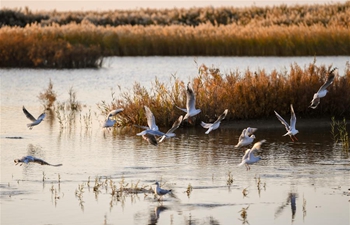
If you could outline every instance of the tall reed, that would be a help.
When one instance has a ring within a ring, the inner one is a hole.
[[[347,122],[345,118],[344,117],[342,121],[336,121],[334,117],[332,117],[331,120],[332,120],[331,125],[331,132],[334,142],[336,143],[340,142],[343,150],[344,151],[347,153],[349,153],[349,143],[350,145],[349,138],[349,134],[347,130]]]
[[[40,92],[38,97],[39,99],[42,103],[45,108],[48,109],[53,107],[55,102],[57,98],[57,94],[56,93],[53,89],[53,84],[51,80],[51,78],[48,85],[48,86],[46,90],[43,91],[45,92]]]
[[[210,68],[204,65],[199,66],[199,74],[191,81],[196,97],[196,107],[201,109],[197,122],[217,118],[225,109],[229,109],[226,120],[249,119],[258,119],[274,117],[273,109],[283,114],[289,114],[289,105],[293,104],[297,117],[324,117],[331,116],[342,117],[350,115],[350,69],[350,63],[346,64],[345,73],[336,76],[333,84],[328,88],[329,92],[326,97],[321,99],[321,103],[315,110],[308,107],[314,94],[324,82],[331,66],[317,66],[314,62],[303,68],[295,64],[290,64],[290,72],[279,72],[275,70],[268,74],[265,70],[253,71],[248,69],[242,73],[238,71],[232,71],[223,75],[218,68]],[[136,82],[132,90],[123,92],[119,97],[115,97],[111,103],[101,102],[104,112],[117,108],[125,108],[121,116],[124,124],[146,124],[143,106],[149,106],[157,120],[157,124],[161,126],[169,126],[183,113],[174,106],[184,107],[186,103],[185,83],[172,75],[169,82],[162,82],[156,78],[150,91]]]
[[[254,6],[241,8],[237,7],[198,7],[187,9],[182,8],[164,9],[153,9],[149,8],[145,9],[129,10],[91,11],[71,11],[67,12],[47,11],[31,12],[29,8],[19,9],[4,9],[0,11],[2,25],[16,26],[20,26],[24,27],[28,24],[35,22],[45,26],[55,23],[62,25],[72,23],[81,23],[87,20],[95,25],[108,26],[135,25],[149,26],[150,25],[159,25],[163,26],[174,25],[182,25],[197,26],[201,24],[224,25],[235,24],[245,26],[245,25],[254,24],[258,26],[269,26],[273,25],[286,26],[302,24],[308,25],[321,24],[327,27],[335,25],[349,26],[350,2],[342,3],[312,4],[294,5],[288,6],[284,4],[273,6],[260,7]]]

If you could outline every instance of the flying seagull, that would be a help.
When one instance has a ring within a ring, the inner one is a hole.
[[[247,149],[244,156],[242,158],[242,162],[237,166],[241,166],[245,165],[248,171],[249,169],[250,171],[250,167],[249,165],[253,164],[261,160],[261,157],[258,157],[254,156],[254,152],[260,150],[262,143],[263,143],[267,140],[263,140],[254,144],[252,148],[251,149]]]
[[[295,135],[300,131],[296,130],[296,118],[295,114],[292,103],[290,106],[291,108],[291,114],[290,125],[275,111],[274,111],[277,117],[281,123],[285,126],[287,133],[282,136],[284,136],[289,135],[292,141],[298,141],[298,140]]]
[[[124,109],[121,108],[121,109],[112,110],[111,113],[110,111],[105,122],[103,126],[103,128],[106,128],[113,127],[116,122],[117,121],[110,118],[118,114],[124,110]]]
[[[238,140],[238,144],[234,146],[237,148],[249,145],[254,141],[255,137],[255,135],[253,134],[257,129],[258,128],[253,128],[247,127],[249,128],[244,129],[241,134]]]
[[[156,124],[154,115],[153,114],[151,110],[146,106],[144,106],[144,107],[146,114],[147,122],[148,126],[143,126],[135,125],[138,127],[144,129],[144,130],[136,135],[141,136],[150,143],[156,146],[158,142],[155,136],[161,137],[159,141],[160,142],[161,142],[166,138],[168,138],[176,136],[174,132],[180,125],[182,120],[182,116],[180,116],[178,120],[174,122],[173,126],[165,133],[161,132]]]
[[[58,167],[58,166],[62,166],[62,164],[57,164],[55,165],[48,163],[45,161],[41,159],[31,156],[25,156],[20,159],[15,159],[14,161],[16,166],[17,165],[19,164],[22,165],[22,163],[26,163],[27,164],[31,162],[40,164],[41,165],[46,165]]]
[[[159,143],[160,143],[166,138],[168,138],[176,136],[175,133],[173,133],[180,125],[183,119],[183,118],[182,114],[173,124],[171,128],[159,139]]]
[[[228,112],[228,109],[226,109],[218,118],[214,123],[203,123],[205,122],[201,121],[201,126],[204,128],[209,129],[204,133],[207,134],[208,134],[213,130],[217,129],[219,127],[222,120],[225,119],[226,116]]]
[[[328,91],[327,89],[333,82],[335,77],[334,72],[337,68],[334,68],[329,72],[327,80],[320,88],[317,92],[318,93],[315,93],[311,102],[310,108],[315,109],[320,103],[320,98],[325,97]]]
[[[192,123],[191,118],[192,117],[200,113],[201,111],[200,109],[196,109],[195,106],[195,102],[196,100],[195,95],[192,89],[189,84],[191,83],[189,83],[187,84],[186,97],[186,109],[181,108],[177,106],[176,107],[181,110],[185,112],[186,113],[183,119],[183,120],[187,120],[191,123]]]
[[[41,122],[45,117],[45,115],[47,114],[43,113],[36,119],[28,112],[24,106],[23,105],[23,109],[22,107],[24,113],[28,119],[32,121],[32,123],[27,124],[27,127],[30,129],[34,128],[32,127],[35,126],[41,123]]]

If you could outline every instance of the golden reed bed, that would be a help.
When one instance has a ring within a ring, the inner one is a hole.
[[[275,70],[268,74],[263,70],[255,71],[247,70],[243,72],[235,71],[223,75],[217,68],[209,68],[204,65],[200,66],[198,76],[191,81],[196,97],[196,108],[201,109],[201,113],[197,115],[197,122],[215,120],[225,109],[229,110],[226,120],[238,120],[275,118],[274,109],[282,115],[290,115],[290,103],[293,105],[298,118],[314,118],[318,117],[329,118],[333,116],[339,119],[350,117],[350,65],[348,61],[345,71],[338,71],[333,84],[329,87],[327,96],[321,99],[320,105],[315,109],[308,108],[313,95],[327,79],[327,73],[332,66],[317,66],[314,62],[303,68],[295,64],[291,65],[289,72],[279,72]],[[120,115],[118,123],[122,125],[133,124],[145,124],[143,105],[150,107],[157,120],[157,125],[170,127],[182,112],[174,106],[184,107],[186,103],[185,88],[187,84],[173,76],[170,81],[162,82],[155,78],[150,91],[136,82],[133,88],[116,97],[113,94],[113,99],[110,103],[103,101],[98,105],[103,114],[107,115],[110,110],[118,108],[125,108]]]
[[[0,29],[0,67],[80,68],[87,67],[100,67],[105,56],[146,56],[155,55],[174,56],[191,55],[214,56],[265,56],[350,55],[350,31],[349,27],[350,9],[350,3],[324,5],[267,7],[263,8],[256,7],[244,8],[224,8],[178,9],[158,11],[154,10],[95,12],[39,12],[2,10],[2,15],[7,19]],[[11,26],[17,22],[19,26]],[[30,24],[22,21],[35,22]]]

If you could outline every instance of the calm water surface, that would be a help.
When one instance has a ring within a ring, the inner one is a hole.
[[[14,69],[0,70],[1,86],[1,185],[1,224],[252,224],[350,224],[350,218],[348,189],[350,185],[350,161],[339,145],[334,144],[328,125],[316,129],[307,127],[308,121],[298,118],[299,142],[293,144],[288,137],[281,137],[286,131],[278,121],[269,121],[269,126],[263,123],[237,124],[225,121],[219,129],[206,136],[202,127],[190,128],[181,128],[176,131],[177,137],[166,141],[157,147],[150,145],[135,134],[140,130],[133,128],[116,129],[110,131],[101,129],[103,118],[95,105],[102,100],[111,101],[111,89],[118,95],[118,84],[124,92],[136,81],[149,88],[156,77],[164,81],[170,80],[171,74],[175,74],[187,82],[197,74],[197,64],[215,65],[222,71],[253,69],[287,70],[290,64],[296,62],[302,67],[314,61],[312,57],[294,58],[283,58],[175,57],[127,57],[108,59],[104,68],[97,70],[48,70]],[[77,100],[86,106],[77,114],[73,125],[66,124],[62,130],[54,113],[32,130],[25,128],[28,121],[21,109],[24,104],[35,117],[42,111],[37,95],[47,87],[50,78],[61,102],[68,100],[68,89],[72,86],[77,93]],[[237,167],[243,155],[243,150],[233,149],[244,126],[258,127],[256,134],[258,140],[267,139],[259,154],[263,159],[248,170],[243,167]],[[137,184],[147,189],[156,181],[161,181],[164,187],[174,190],[175,197],[165,196],[161,204],[151,193],[127,194],[117,199],[113,197],[110,182],[119,188],[122,181],[129,187]],[[15,166],[13,160],[26,155],[33,155],[54,164],[62,163],[63,167],[52,167],[33,164]],[[319,57],[316,64],[336,65],[342,72],[348,57]],[[98,192],[94,192],[95,178],[102,184]],[[241,210],[248,206],[246,218],[242,217]],[[186,192],[189,185],[193,188],[188,196]],[[244,189],[248,190],[246,197],[242,193]],[[229,178],[233,179],[232,184],[227,182]],[[17,140],[10,137],[22,137]]]

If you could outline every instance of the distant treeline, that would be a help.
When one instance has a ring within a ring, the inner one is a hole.
[[[350,55],[350,1],[343,4],[338,3],[323,5],[288,6],[236,8],[202,8],[159,10],[145,9],[129,11],[87,12],[39,12],[33,13],[28,9],[16,11],[4,9],[0,11],[0,67],[76,68],[91,67],[100,67],[104,56],[149,56],[153,55],[168,56],[200,55],[205,56],[263,56]]]
[[[197,122],[204,121],[214,121],[225,109],[229,110],[226,120],[253,119],[259,119],[275,117],[274,109],[289,122],[290,114],[290,104],[292,104],[298,118],[333,117],[350,119],[350,62],[346,64],[345,71],[339,71],[326,96],[320,100],[320,104],[315,110],[308,107],[313,96],[327,79],[328,73],[333,66],[318,65],[314,62],[303,68],[296,64],[291,64],[289,72],[281,72],[274,70],[268,74],[265,70],[253,71],[249,69],[245,71],[234,71],[224,74],[217,68],[200,65],[198,69],[199,73],[191,82],[196,96],[196,108],[201,109],[201,113],[196,116]],[[120,125],[135,124],[145,124],[144,105],[149,106],[156,118],[159,126],[171,126],[182,112],[174,106],[185,107],[186,103],[186,83],[173,76],[170,81],[162,81],[155,79],[152,83],[152,87],[147,89],[138,83],[134,84],[133,88],[121,93],[119,97],[115,97],[111,103],[103,101],[97,105],[106,116],[112,109],[121,108],[125,109],[120,115]]]
[[[159,9],[118,10],[97,12],[95,11],[79,11],[59,12],[55,11],[33,12],[27,8],[21,9],[4,9],[0,11],[0,26],[17,26],[24,27],[29,24],[34,23],[38,23],[42,25],[51,25],[54,23],[61,25],[73,23],[79,24],[86,20],[97,26],[143,25],[141,26],[156,25],[168,26],[171,25],[183,25],[196,26],[209,23],[216,26],[234,24],[243,26],[253,24],[256,26],[270,26],[274,25],[283,26],[297,25],[302,24],[308,26],[316,24],[322,24],[323,26],[338,25],[348,27],[350,22],[350,1],[343,3],[318,4],[310,5],[299,5],[289,6],[285,5],[261,7],[254,6],[241,8],[235,7],[208,7],[184,9],[185,8]]]

